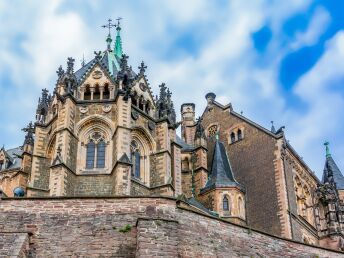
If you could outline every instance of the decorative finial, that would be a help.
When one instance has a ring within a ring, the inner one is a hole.
[[[67,62],[67,73],[69,74],[73,74],[74,64],[75,59],[71,58],[73,57],[68,57]]]
[[[326,157],[331,157],[330,151],[329,148],[329,143],[327,140],[324,144],[326,148]]]
[[[106,40],[107,44],[107,50],[111,51],[111,44],[112,40],[111,35],[111,28],[116,27],[116,25],[112,23],[112,18],[111,20],[109,17],[108,22],[106,25],[102,25],[101,27],[106,28],[108,28],[109,32],[108,30],[108,35]]]
[[[101,59],[101,51],[96,52],[98,51],[94,51],[95,57],[98,61],[99,60]]]
[[[115,20],[117,20],[116,30],[121,30],[120,24],[120,20],[123,20],[121,19],[123,18],[119,17]]]
[[[243,115],[243,111],[241,111],[240,114]]]
[[[144,61],[142,61],[139,67],[138,66],[139,72],[141,75],[145,73],[145,71],[147,68],[147,67],[144,63]]]
[[[121,66],[121,71],[125,71],[129,68],[128,65],[128,60],[129,56],[124,54],[121,56],[121,61],[120,68]]]
[[[60,65],[57,71],[56,72],[58,76],[59,79],[64,73],[64,71],[61,65]]]
[[[84,67],[86,63],[84,56],[84,55],[83,53],[83,57],[81,61],[81,66]]]
[[[33,145],[34,143],[34,137],[33,139],[34,129],[35,131],[33,124],[31,120],[27,127],[23,128],[22,131],[26,132],[24,143],[24,144]]]
[[[271,131],[272,133],[276,133],[276,130],[274,126],[274,121],[271,121]]]

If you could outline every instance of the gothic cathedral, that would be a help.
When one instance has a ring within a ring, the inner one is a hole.
[[[215,93],[206,94],[206,106],[201,117],[195,119],[195,103],[186,103],[181,106],[181,121],[177,119],[170,89],[162,82],[159,93],[154,97],[145,74],[146,67],[143,61],[136,71],[128,63],[128,57],[122,49],[120,24],[108,23],[108,27],[115,26],[117,34],[113,45],[109,32],[106,50],[94,53],[94,58],[87,63],[83,62],[80,68],[75,69],[74,58],[68,58],[65,70],[60,66],[57,71],[57,81],[52,93],[44,88],[37,104],[35,123],[30,123],[22,130],[26,133],[23,145],[15,149],[0,149],[0,196],[22,198],[30,197],[129,196],[165,196],[177,199],[201,213],[258,229],[273,235],[334,249],[344,250],[344,178],[331,155],[327,143],[323,177],[320,181],[288,142],[282,127],[276,130],[274,126],[268,130],[235,111],[231,104],[224,105],[216,101]],[[182,135],[176,134],[179,127]]]

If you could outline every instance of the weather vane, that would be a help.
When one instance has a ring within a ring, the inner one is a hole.
[[[115,20],[117,20],[117,25],[115,26],[120,27],[120,20],[123,20],[121,19],[123,18],[119,17]]]

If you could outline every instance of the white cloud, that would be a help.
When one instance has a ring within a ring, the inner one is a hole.
[[[314,14],[305,32],[299,32],[296,34],[295,41],[291,44],[291,48],[294,50],[300,48],[300,47],[309,46],[316,44],[318,41],[320,36],[325,32],[329,25],[331,20],[330,15],[324,8],[318,7],[314,13]]]
[[[341,132],[343,125],[342,123],[344,116],[341,111],[344,109],[344,98],[338,91],[332,87],[332,84],[340,79],[344,79],[344,31],[340,31],[327,42],[325,51],[313,68],[300,78],[295,88],[295,92],[308,106],[307,112],[299,114],[293,111],[293,119],[290,119],[289,126],[290,127],[289,134],[294,146],[303,153],[306,159],[312,163],[312,167],[319,169],[323,165],[323,160],[319,158],[323,151],[323,147],[320,142],[330,139],[336,139],[334,149],[340,151],[339,143],[342,139]],[[341,155],[339,152],[337,156]]]
[[[83,8],[69,8],[70,1],[33,1],[17,4],[10,1],[0,2],[0,23],[11,27],[0,27],[0,77],[4,68],[8,69],[15,82],[15,91],[5,89],[6,97],[0,97],[3,105],[13,113],[11,117],[0,111],[0,116],[6,117],[6,123],[11,124],[11,128],[19,128],[34,116],[36,101],[42,87],[53,89],[57,66],[65,63],[68,56],[73,56],[76,60],[77,67],[83,52],[88,60],[93,57],[93,51],[105,48],[104,33],[99,26],[109,18],[124,17],[122,34],[124,51],[130,56],[130,62],[135,68],[143,58],[148,66],[148,78],[155,92],[159,92],[157,86],[162,82],[166,82],[173,92],[176,111],[183,102],[196,102],[198,115],[202,112],[205,105],[204,95],[210,91],[215,91],[218,101],[227,104],[230,100],[236,110],[265,125],[269,125],[270,120],[278,120],[275,124],[284,123],[287,127],[291,142],[302,153],[306,153],[322,135],[322,127],[316,130],[308,125],[317,123],[315,113],[325,103],[315,100],[315,93],[303,86],[313,82],[314,78],[320,81],[329,73],[328,78],[333,78],[329,67],[320,67],[322,78],[311,77],[300,82],[296,93],[301,97],[308,93],[309,98],[304,99],[310,106],[308,114],[297,114],[294,110],[287,107],[283,95],[279,90],[278,71],[280,61],[291,49],[278,49],[282,26],[286,19],[307,9],[312,0],[292,0],[288,2],[261,0],[247,2],[239,0],[227,1],[220,6],[212,1],[170,1],[120,2],[83,1],[79,3]],[[304,34],[298,34],[296,46],[307,45],[315,43],[328,24],[330,18],[324,9],[318,9]],[[251,33],[256,31],[266,24],[270,24],[273,33],[272,46],[265,55],[270,62],[262,66],[257,65],[258,56],[252,44]],[[186,33],[190,33],[196,38],[198,51],[190,55],[187,51],[181,52],[175,48],[175,40]],[[16,53],[11,47],[17,33],[25,35],[20,46],[23,53]],[[16,139],[11,141],[12,145],[21,143],[18,131],[13,130],[4,134]],[[342,105],[341,100],[337,95],[332,96],[324,89],[321,94],[332,98],[338,105]],[[322,119],[330,114],[326,109],[318,112]],[[7,129],[0,127],[0,135]],[[22,108],[18,108],[18,103],[22,103]],[[10,10],[3,16],[4,10]],[[336,70],[340,64],[338,59]],[[328,60],[328,65],[334,60]],[[310,158],[310,164],[315,160]],[[329,45],[328,50],[334,48]]]

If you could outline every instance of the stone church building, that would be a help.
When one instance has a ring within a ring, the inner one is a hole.
[[[73,58],[68,58],[66,68],[58,67],[57,80],[52,92],[43,89],[37,105],[35,121],[23,129],[25,136],[22,146],[11,149],[1,148],[0,153],[0,205],[13,201],[50,199],[68,203],[69,198],[87,198],[136,197],[144,198],[165,197],[176,200],[196,213],[203,214],[211,219],[225,221],[284,239],[336,250],[344,250],[344,178],[331,154],[327,142],[323,179],[319,179],[288,142],[282,127],[267,129],[236,112],[231,103],[224,105],[216,101],[215,93],[206,94],[204,112],[196,120],[194,103],[186,103],[181,106],[179,120],[173,103],[171,90],[163,83],[159,86],[159,94],[154,96],[145,74],[146,67],[143,61],[137,69],[130,67],[128,56],[122,51],[121,28],[117,23],[114,45],[109,32],[106,50],[93,53],[95,58],[76,69]],[[7,227],[0,225],[0,234]],[[180,128],[181,134],[176,133]]]

